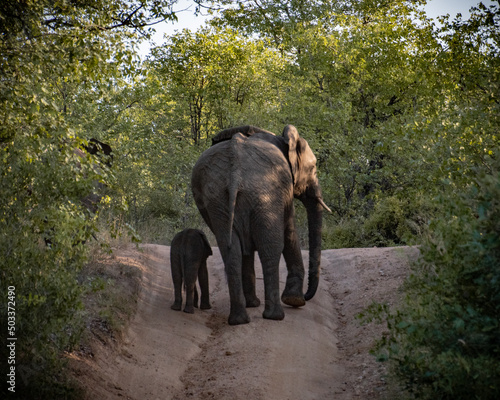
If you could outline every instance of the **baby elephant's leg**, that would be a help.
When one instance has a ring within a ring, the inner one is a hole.
[[[197,270],[196,266],[190,265],[185,267],[185,275],[184,280],[185,278],[186,296],[186,302],[184,312],[189,313],[194,313],[195,301],[198,302],[198,296],[196,288]]]
[[[198,308],[199,301],[199,297],[198,292],[196,285],[194,287],[194,299],[193,304],[195,308]]]
[[[182,286],[183,280],[181,263],[179,257],[174,254],[171,257],[171,269],[172,279],[174,287],[174,302],[171,306],[171,309],[178,311],[180,311],[182,307]]]

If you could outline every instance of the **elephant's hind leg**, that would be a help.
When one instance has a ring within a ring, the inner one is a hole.
[[[264,254],[259,251],[259,256],[261,260],[263,270],[265,290],[265,308],[263,314],[263,318],[275,320],[283,320],[285,315],[280,299],[279,290],[279,263],[281,255],[281,252],[274,254]]]
[[[243,289],[246,302],[246,307],[258,307],[261,303],[259,299],[256,294],[256,283],[254,261],[254,252],[252,252],[251,255],[243,256],[242,263],[242,269]]]
[[[227,322],[231,325],[236,325],[249,323],[250,319],[246,310],[246,302],[243,291],[242,272],[242,255],[240,241],[237,235],[233,233],[232,244],[230,248],[226,242],[218,240],[220,250],[224,261],[230,296],[230,314]]]
[[[171,254],[171,268],[172,280],[174,288],[174,302],[171,306],[172,310],[180,311],[182,307],[182,290],[183,278],[180,258],[178,254],[174,253],[175,254]]]
[[[198,299],[198,294],[196,286],[196,282],[198,277],[198,266],[193,260],[188,257],[184,257],[184,269],[183,273],[184,277],[186,293],[186,301],[184,309],[184,312],[189,313],[194,313],[194,307],[197,307]]]
[[[198,279],[200,286],[201,294],[200,309],[211,309],[211,306],[209,298],[209,281],[207,265],[206,260],[201,263],[198,274]]]
[[[194,292],[193,299],[193,304],[194,308],[198,308],[199,300],[199,298],[198,291],[196,285],[195,283],[193,294]]]
[[[283,255],[287,266],[288,273],[285,288],[282,294],[281,299],[283,303],[293,307],[300,307],[305,305],[305,301],[303,293],[304,271],[304,267],[297,233],[294,225],[293,212],[292,216],[289,220],[285,231],[285,235]]]

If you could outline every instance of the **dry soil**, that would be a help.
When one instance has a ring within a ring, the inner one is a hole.
[[[286,307],[284,321],[270,321],[262,318],[263,307],[248,309],[251,321],[248,325],[228,326],[229,301],[224,269],[218,248],[213,248],[214,255],[208,259],[212,309],[188,314],[170,309],[173,297],[169,260],[169,246],[143,245],[140,250],[130,248],[114,250],[113,262],[126,263],[142,270],[142,280],[137,309],[121,339],[111,343],[94,341],[90,354],[75,353],[71,357],[76,377],[87,390],[88,399],[132,399],[136,400],[195,399],[267,400],[376,399],[393,398],[393,389],[387,384],[385,365],[377,362],[368,351],[383,333],[385,326],[375,324],[361,325],[356,316],[374,301],[394,304],[401,297],[400,286],[409,269],[409,262],[418,256],[418,250],[410,247],[326,250],[322,251],[322,271],[318,293],[304,307],[297,309]],[[261,267],[256,261],[258,295],[263,299],[263,285]],[[282,289],[286,276],[286,268],[283,261],[280,266]],[[304,262],[308,266],[307,252],[303,252]]]

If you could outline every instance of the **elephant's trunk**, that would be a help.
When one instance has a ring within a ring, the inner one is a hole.
[[[306,208],[308,217],[309,245],[309,256],[308,289],[304,297],[306,301],[312,299],[317,290],[319,282],[321,255],[321,247],[322,217],[323,207],[318,199],[321,199],[321,195],[316,198],[309,197],[303,200],[303,202]]]

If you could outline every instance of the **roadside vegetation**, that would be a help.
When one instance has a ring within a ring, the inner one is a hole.
[[[407,284],[408,299],[399,310],[385,310],[391,333],[381,345],[382,358],[393,364],[397,375],[415,397],[434,399],[491,399],[500,397],[500,368],[499,219],[500,17],[498,2],[489,8],[479,3],[468,18],[444,16],[434,21],[421,12],[423,0],[370,1],[192,1],[201,10],[211,10],[210,21],[196,32],[180,31],[153,48],[144,61],[137,56],[137,43],[148,39],[155,22],[176,19],[175,2],[168,0],[31,0],[25,1],[5,0],[0,7],[0,197],[0,283],[2,327],[8,319],[9,292],[15,292],[16,394],[20,398],[70,398],[74,390],[60,373],[64,353],[80,346],[88,328],[81,318],[89,307],[84,301],[87,291],[110,293],[114,283],[88,262],[91,246],[106,248],[108,240],[121,235],[131,242],[169,243],[174,234],[185,227],[205,228],[190,196],[190,169],[219,129],[251,123],[279,134],[287,123],[294,124],[316,153],[323,196],[333,213],[325,217],[322,248],[421,245],[422,256]],[[93,138],[109,144],[113,150],[112,166],[91,155],[80,157],[74,153]],[[97,180],[105,186],[97,213],[90,212],[79,200],[93,191]],[[1,333],[0,360],[8,359],[6,330]],[[106,304],[100,312],[109,325],[115,324]],[[0,393],[15,397],[3,383]],[[2,361],[2,377],[10,366]],[[298,207],[298,221],[306,218]]]

